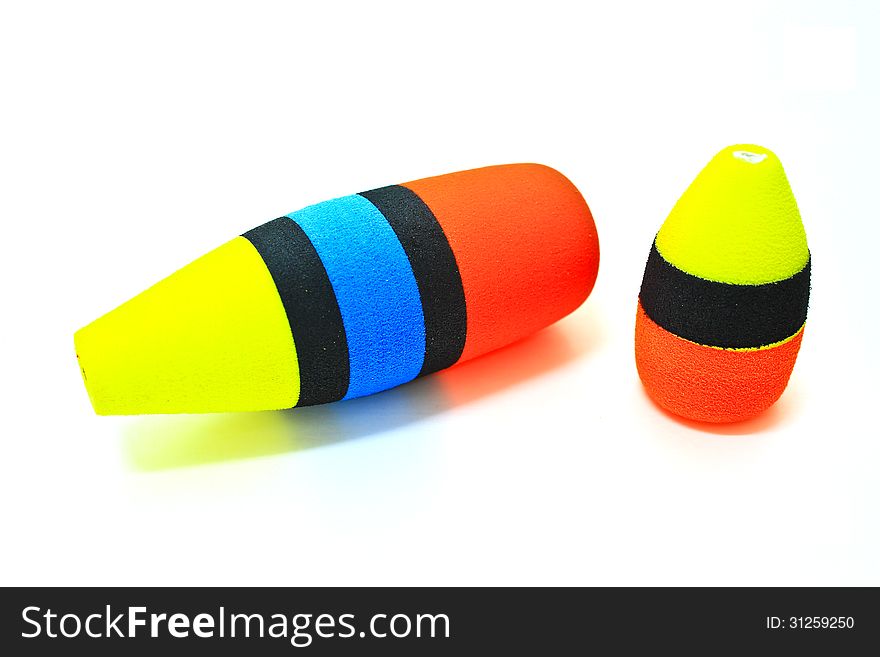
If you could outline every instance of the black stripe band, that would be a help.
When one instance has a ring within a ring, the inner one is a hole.
[[[289,321],[297,354],[300,376],[300,395],[297,407],[336,401],[344,397],[348,388],[350,375],[348,347],[342,318],[335,294],[326,271],[312,243],[299,225],[288,217],[280,217],[243,234],[256,248],[273,277]]]
[[[802,270],[788,279],[760,285],[739,285],[711,281],[694,276],[679,269],[664,259],[657,249],[655,243],[652,247],[644,274],[640,295],[641,304],[647,315],[660,326],[674,334],[696,343],[726,348],[752,348],[772,344],[789,338],[802,327],[806,319],[810,287],[810,259]]]
[[[430,208],[412,191],[405,187],[395,185],[360,193],[374,205],[384,216],[396,234],[410,262],[419,290],[424,318],[426,343],[425,356],[420,376],[446,368],[458,361],[464,348],[466,333],[466,308],[464,292],[458,267],[452,250],[439,223]]]

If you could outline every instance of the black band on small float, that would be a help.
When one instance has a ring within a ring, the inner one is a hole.
[[[725,348],[751,348],[769,345],[789,338],[801,328],[806,320],[810,286],[810,258],[801,271],[787,279],[759,285],[738,285],[706,280],[682,271],[664,259],[657,249],[655,242],[652,246],[646,267],[640,293],[640,302],[647,315],[657,324],[672,333],[695,343]]]
[[[380,211],[394,231],[408,258],[419,290],[425,326],[425,357],[419,376],[435,372],[450,366],[459,360],[465,345],[467,323],[465,298],[459,270],[453,252],[439,223],[433,213],[417,194],[405,187],[396,185],[360,193]]]
[[[313,405],[340,400],[345,396],[349,386],[350,368],[346,335],[337,299],[324,266],[313,245],[301,227],[288,217],[280,217],[243,234],[256,248],[269,270],[276,285],[289,321],[298,359],[300,378],[300,394],[297,406]]]

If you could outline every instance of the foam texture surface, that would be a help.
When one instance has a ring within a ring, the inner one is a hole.
[[[765,410],[779,398],[789,381],[801,343],[809,302],[811,259],[799,211],[778,157],[764,147],[739,145],[724,149],[713,158],[683,194],[658,232],[648,258],[639,297],[635,336],[635,356],[638,373],[649,395],[663,408],[689,419],[711,422],[732,422],[747,419]]]
[[[243,236],[251,242],[260,254],[272,276],[282,300],[296,347],[300,373],[300,395],[297,405],[304,406],[336,401],[343,398],[348,391],[350,370],[347,340],[342,318],[334,291],[321,259],[308,237],[299,225],[287,217],[281,217],[246,232]]]
[[[415,378],[421,369],[425,351],[425,331],[418,288],[408,259],[394,232],[378,209],[361,195],[352,195],[311,206],[287,215],[302,228],[314,246],[324,265],[337,298],[343,321],[349,351],[350,381],[345,398],[358,397],[390,388]]]
[[[254,246],[241,236],[207,254],[75,333],[74,342],[87,390],[97,414],[190,413],[279,409],[295,406],[299,395],[299,369],[295,347],[284,308],[270,273]]]
[[[639,304],[636,323],[637,363],[639,375],[650,395],[660,406],[671,412],[693,420],[711,422],[733,422],[748,419],[766,410],[780,397],[787,385],[801,344],[803,329],[781,344],[765,348],[740,350],[724,349],[695,344],[666,331],[650,319]]]
[[[467,326],[465,298],[457,263],[442,229],[428,206],[412,191],[399,185],[395,185],[360,193],[381,211],[397,236],[410,262],[419,290],[425,325],[425,354],[420,376],[451,366],[460,359],[465,343]]]
[[[705,279],[736,284],[762,284],[789,278],[803,269],[809,256],[806,236],[796,202],[779,159],[768,149],[754,145],[735,145],[722,150],[711,160],[678,201],[658,233],[656,240],[657,248],[667,261],[686,272]]]
[[[538,164],[514,164],[471,170],[373,190],[313,205],[259,226],[196,261],[79,331],[74,338],[92,404],[98,413],[187,413],[277,409],[331,402],[379,392],[506,345],[553,323],[578,307],[592,290],[598,269],[598,239],[590,211],[577,189],[559,172]]]
[[[489,167],[418,180],[403,184],[421,198],[433,212],[452,248],[461,277],[467,308],[467,337],[461,359],[465,360],[508,344],[551,324],[576,309],[588,296],[595,282],[599,261],[598,237],[590,210],[577,188],[560,173],[546,166],[535,164],[513,164]]]
[[[738,285],[708,281],[685,272],[668,263],[653,246],[648,259],[639,298],[645,312],[656,322],[674,334],[696,343],[721,347],[739,348],[769,345],[790,337],[802,327],[806,319],[810,279],[810,266],[809,259],[802,270],[788,279],[759,285]]]

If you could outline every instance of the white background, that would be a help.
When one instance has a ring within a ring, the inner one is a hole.
[[[0,176],[3,413],[0,464],[0,584],[799,584],[880,584],[876,349],[880,82],[880,17],[871,2],[596,3],[542,2],[350,3],[8,3],[0,11]],[[596,218],[603,255],[596,289],[586,305],[554,327],[501,352],[375,397],[293,412],[185,417],[99,418],[91,410],[74,358],[72,332],[195,257],[253,226],[304,205],[365,189],[482,165],[533,160],[560,169],[582,190]],[[631,356],[636,298],[650,241],[678,196],[718,149],[741,141],[774,148],[785,165],[804,217],[814,262],[810,316],[799,362],[785,397],[763,417],[742,425],[714,429],[680,422],[658,410],[642,391]]]

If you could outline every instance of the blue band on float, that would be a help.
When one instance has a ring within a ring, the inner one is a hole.
[[[342,317],[349,351],[350,377],[346,399],[367,395],[399,385],[415,378],[422,368],[425,352],[425,327],[418,287],[409,260],[395,233],[383,215],[370,201],[359,195],[351,195],[307,207],[287,215],[303,229],[320,257],[334,290]]]

